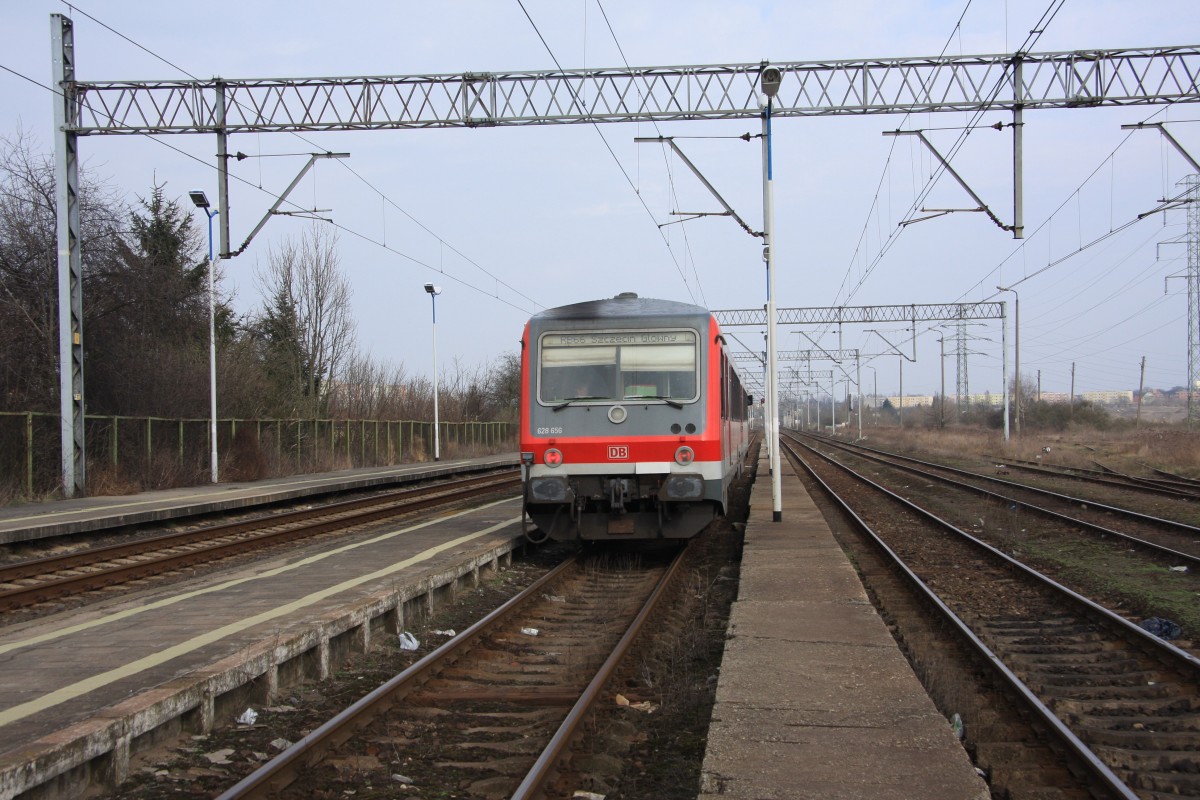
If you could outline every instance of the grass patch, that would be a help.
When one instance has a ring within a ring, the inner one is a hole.
[[[1148,563],[1132,551],[1116,551],[1109,545],[1088,542],[1040,541],[1029,539],[1020,544],[1020,556],[1038,562],[1040,568],[1052,568],[1059,573],[1060,582],[1068,583],[1134,621],[1153,616],[1165,617],[1182,625],[1186,637],[1194,639],[1200,628],[1200,580],[1193,572],[1179,573],[1161,565]]]

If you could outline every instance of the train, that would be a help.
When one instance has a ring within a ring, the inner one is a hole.
[[[520,445],[525,513],[535,527],[526,533],[532,541],[684,539],[695,536],[728,508],[730,486],[741,474],[750,439],[748,417],[753,398],[746,394],[715,316],[700,306],[670,300],[643,298],[628,291],[612,298],[582,302],[544,310],[528,319],[521,341]]]

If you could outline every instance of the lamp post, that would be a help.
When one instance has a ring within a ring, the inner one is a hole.
[[[760,73],[760,87],[767,100],[763,103],[762,126],[762,147],[764,198],[763,254],[767,272],[767,310],[768,358],[767,406],[772,416],[766,433],[770,441],[769,459],[772,482],[772,496],[773,500],[772,521],[782,522],[782,512],[778,414],[776,405],[778,396],[776,310],[773,230],[774,225],[772,149],[771,134],[771,115],[773,99],[779,91],[782,75],[778,68],[764,66]]]
[[[1012,292],[1015,298],[1014,305],[1014,371],[1015,375],[1014,390],[1014,434],[1020,436],[1021,406],[1021,379],[1019,355],[1019,295],[1015,289],[997,286],[998,290],[1002,292]]]
[[[945,389],[944,336],[939,336],[940,356],[941,385],[939,403],[939,428],[944,428],[945,422],[944,408],[945,398]]]
[[[440,294],[443,289],[431,283],[425,283],[424,288],[431,298],[432,324],[433,387],[434,429],[434,462],[440,460],[440,446],[438,400],[438,381],[436,335],[436,296]]]
[[[210,409],[210,442],[211,483],[218,483],[217,402],[215,329],[215,301],[214,276],[216,265],[213,256],[213,241],[212,220],[220,211],[210,209],[210,204],[204,192],[200,190],[192,190],[189,195],[195,206],[206,214],[208,221],[209,264],[208,268],[209,325]]]
[[[873,417],[877,425],[878,417],[878,398],[877,375],[877,368],[871,366],[870,368],[873,374],[873,402],[872,406],[873,410]]]

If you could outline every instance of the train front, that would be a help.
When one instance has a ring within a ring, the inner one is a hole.
[[[717,371],[710,362],[719,349],[713,340],[717,331],[710,313],[703,307],[624,294],[612,299],[581,303],[545,311],[529,320],[523,340],[521,450],[526,469],[525,508],[542,535],[558,540],[606,540],[692,537],[710,522],[724,500],[719,403],[707,388]]]

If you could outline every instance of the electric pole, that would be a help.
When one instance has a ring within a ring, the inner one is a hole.
[[[1140,414],[1142,403],[1142,399],[1144,388],[1144,379],[1146,359],[1144,355],[1141,360],[1139,387],[1137,401],[1137,407],[1135,421],[1135,428],[1140,427]]]

